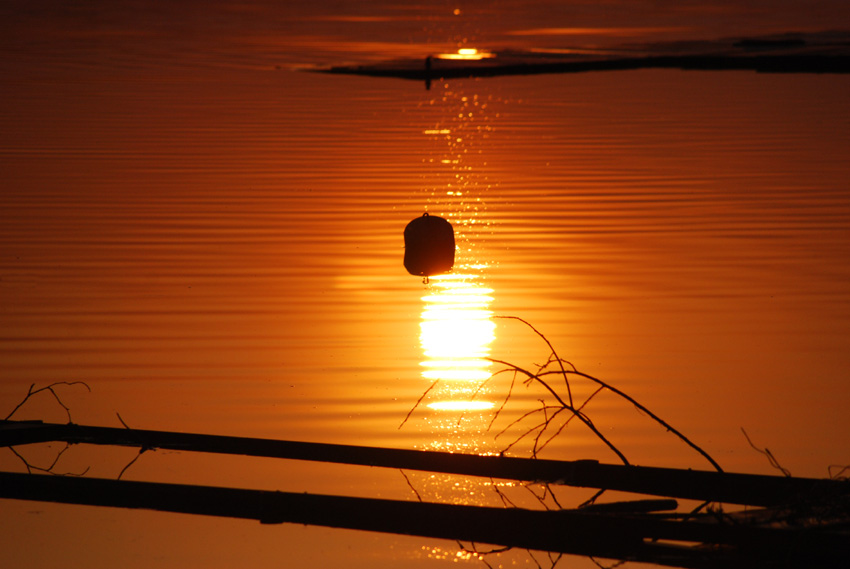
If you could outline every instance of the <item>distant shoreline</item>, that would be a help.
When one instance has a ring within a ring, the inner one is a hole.
[[[486,57],[476,58],[459,57],[453,54],[433,54],[426,57],[402,59],[367,64],[341,65],[312,69],[317,72],[407,79],[427,82],[442,79],[585,72],[648,69],[670,69],[716,71],[746,70],[767,73],[850,74],[850,32],[826,32],[811,34],[787,34],[748,38],[735,38],[713,41],[682,43],[662,43],[626,47],[618,51],[598,52],[591,50],[567,50],[563,53],[524,51],[486,52]]]
[[[387,77],[422,81],[442,79],[561,73],[574,73],[646,69],[669,69],[719,71],[748,70],[764,73],[790,73],[839,74],[850,73],[850,56],[806,55],[788,55],[720,56],[705,55],[701,56],[657,56],[578,61],[527,63],[516,63],[477,65],[478,62],[435,69],[404,67],[391,68],[380,65],[335,66],[329,68],[312,70],[324,73]]]

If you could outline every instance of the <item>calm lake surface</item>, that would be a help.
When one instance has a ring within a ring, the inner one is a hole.
[[[415,82],[305,72],[303,65],[420,55],[494,38],[529,47],[576,43],[570,35],[518,33],[544,26],[543,3],[534,3],[514,34],[511,2],[464,20],[451,10],[390,4],[368,15],[334,5],[315,12],[222,4],[204,12],[151,13],[146,20],[120,2],[99,21],[93,11],[56,10],[45,15],[12,8],[0,92],[0,417],[10,413],[32,385],[85,381],[55,389],[77,423],[138,428],[462,452],[501,452],[525,430],[522,424],[495,438],[513,419],[539,406],[540,391],[517,384],[494,428],[487,428],[510,389],[510,373],[481,384],[501,367],[487,357],[530,368],[547,360],[548,345],[512,315],[532,323],[576,367],[629,393],[709,452],[728,471],[777,474],[764,457],[751,448],[741,429],[796,476],[826,477],[830,466],[850,464],[850,105],[850,76],[779,75],[738,72],[639,71],[434,82],[430,90]],[[12,566],[121,567],[348,566],[369,567],[485,566],[450,542],[335,530],[6,500],[0,542]],[[144,454],[121,478],[201,484],[493,505],[501,503],[488,482],[423,474],[156,451]],[[711,469],[704,459],[621,400],[601,393],[584,410],[634,464]],[[425,284],[402,268],[404,226],[425,211],[451,220],[459,243],[454,272]],[[71,447],[55,470],[114,479],[139,452]],[[545,458],[618,460],[614,454],[577,423],[568,427],[540,453]],[[41,393],[12,417],[65,422],[69,417],[48,393]],[[746,32],[709,17],[702,29],[665,23],[664,40],[699,32],[705,37]],[[578,12],[604,43],[636,39],[596,13]],[[49,466],[63,445],[18,450],[38,466]],[[492,565],[537,566],[525,551],[485,558]],[[773,31],[796,15],[790,8],[783,20],[743,19],[752,31]],[[0,454],[3,470],[26,471],[23,462],[8,450]],[[564,490],[561,505],[572,508],[594,492]],[[505,488],[517,503],[537,501],[523,488]],[[569,557],[558,566],[596,567],[591,560]],[[826,3],[809,24],[822,25],[833,7]],[[586,399],[593,389],[576,381],[575,395]],[[510,451],[528,457],[527,438]]]

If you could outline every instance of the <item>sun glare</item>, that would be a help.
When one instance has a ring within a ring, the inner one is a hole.
[[[482,411],[490,409],[496,405],[492,402],[484,401],[476,401],[442,401],[429,404],[428,407],[435,410],[450,411]]]
[[[491,319],[492,313],[489,309],[493,291],[474,282],[470,275],[453,274],[431,277],[431,291],[422,297],[424,304],[420,327],[420,340],[424,354],[422,377],[431,380],[483,381],[490,376],[490,362],[486,359],[490,351],[490,345],[495,337],[495,325]]]
[[[437,59],[474,61],[494,57],[494,54],[485,50],[479,50],[475,48],[461,48],[455,53],[437,54]]]

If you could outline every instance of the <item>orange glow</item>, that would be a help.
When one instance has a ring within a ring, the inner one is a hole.
[[[489,309],[492,290],[474,282],[470,275],[443,275],[432,278],[432,290],[421,298],[425,304],[422,314],[420,340],[425,358],[421,364],[423,368],[422,377],[431,380],[483,381],[490,376],[490,362],[485,359],[490,353],[490,345],[495,338],[495,325],[491,319],[492,313]]]
[[[486,401],[463,401],[460,400],[456,401],[442,401],[429,404],[428,407],[435,410],[452,411],[482,411],[491,409],[496,405],[492,402]]]
[[[517,30],[507,32],[508,35],[521,36],[540,36],[591,35],[614,36],[628,37],[669,32],[677,32],[688,31],[690,28],[679,26],[674,26],[670,27],[575,27],[541,28]]]
[[[495,54],[487,51],[481,51],[475,48],[460,48],[457,53],[443,54],[439,54],[435,57],[439,58],[437,59],[475,61],[495,57]]]

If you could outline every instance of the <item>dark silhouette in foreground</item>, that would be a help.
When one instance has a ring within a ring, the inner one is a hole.
[[[493,417],[494,422],[522,384],[541,393],[538,403],[508,424],[522,433],[499,454],[491,456],[133,429],[117,416],[124,429],[73,424],[70,411],[56,393],[60,386],[89,388],[83,382],[58,382],[36,390],[33,384],[24,398],[0,423],[0,443],[21,460],[27,473],[0,472],[0,498],[116,507],[257,520],[266,524],[297,523],[471,542],[471,550],[482,555],[515,548],[548,552],[551,558],[571,554],[690,568],[826,566],[850,557],[850,482],[845,478],[850,466],[825,479],[798,478],[782,468],[784,476],[766,476],[725,472],[707,452],[624,391],[580,371],[559,356],[549,340],[529,322],[514,316],[493,316],[522,324],[538,335],[551,351],[546,363],[529,370],[501,360],[489,359],[502,367],[481,385],[499,377],[511,380],[502,405]],[[408,470],[484,478],[503,501],[504,508],[424,502],[411,484],[419,502],[120,480],[123,475],[146,452],[161,449],[236,455],[399,469],[406,480]],[[589,417],[588,403],[603,390],[617,395],[706,459],[715,471],[634,466]],[[78,444],[133,447],[140,451],[113,480],[81,477],[86,473],[59,475],[56,466],[63,452]],[[562,461],[535,457],[574,420],[592,431],[623,463],[607,464],[594,460]],[[68,424],[10,420],[34,396],[51,395],[66,412]],[[508,486],[542,488],[553,500],[546,502],[531,489],[543,509],[517,508],[497,486],[497,479],[519,482]],[[47,469],[32,465],[17,448],[60,441],[66,445]],[[555,496],[557,486],[597,489],[597,493],[574,508],[564,508]],[[532,459],[504,455],[522,440],[529,440]],[[624,499],[603,503],[598,500],[607,491],[630,493]],[[594,390],[572,389],[585,380],[596,386]],[[679,511],[678,499],[702,502],[697,508],[685,503]],[[748,442],[778,467],[772,454]],[[482,553],[476,543],[498,547]],[[429,392],[428,388],[408,415],[406,421]],[[414,222],[434,223],[427,214]]]
[[[0,447],[51,441],[105,445],[137,446],[143,450],[166,449],[323,461],[420,470],[629,491],[690,499],[721,500],[764,507],[726,515],[720,511],[686,514],[671,512],[678,506],[674,499],[642,499],[551,511],[459,505],[215,487],[2,472],[0,476],[0,498],[116,507],[257,520],[265,524],[295,523],[466,541],[535,550],[647,562],[678,567],[795,567],[847,558],[850,553],[847,525],[850,489],[847,481],[795,478],[601,464],[595,461],[557,461],[298,442],[22,421],[0,421]]]

